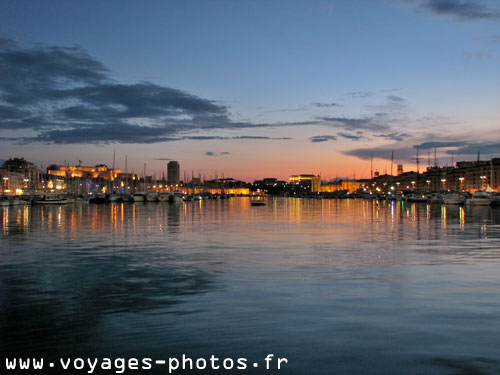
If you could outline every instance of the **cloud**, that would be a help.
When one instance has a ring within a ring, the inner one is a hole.
[[[318,136],[314,136],[309,138],[310,141],[314,143],[319,143],[324,142],[337,140],[338,139],[334,136],[330,135],[320,135]]]
[[[468,0],[425,0],[416,2],[420,7],[439,15],[451,16],[461,21],[471,21],[487,19],[494,20],[500,19],[500,11],[491,5],[487,5],[485,2]]]
[[[326,103],[314,102],[310,104],[316,107],[323,108],[329,108],[341,106],[340,104],[334,103]]]
[[[388,146],[386,147],[364,148],[360,148],[342,152],[346,155],[357,157],[363,160],[370,160],[372,156],[375,158],[380,159],[391,160],[392,154],[394,151],[394,160],[408,160],[415,156],[414,150],[410,148],[396,148]]]
[[[354,98],[365,98],[370,97],[374,94],[372,92],[366,91],[355,91],[357,92],[352,92],[348,94],[350,96]]]
[[[329,125],[335,127],[340,127],[349,130],[367,129],[368,130],[381,131],[390,129],[390,127],[387,123],[389,122],[388,115],[385,113],[378,113],[371,116],[367,116],[363,118],[332,117],[322,117],[318,118],[326,125]]]
[[[424,150],[430,150],[435,148],[440,149],[448,149],[444,152],[447,154],[464,155],[475,155],[479,152],[482,154],[493,154],[500,153],[500,142],[482,141],[463,141],[459,140],[457,141],[431,141],[422,143],[414,146],[414,148],[418,147],[419,149]]]
[[[344,154],[350,156],[354,156],[367,161],[371,156],[382,159],[390,160],[392,152],[394,151],[394,160],[403,160],[415,162],[416,152],[416,147],[420,150],[445,149],[445,154],[452,155],[477,155],[479,151],[483,155],[497,154],[500,153],[500,142],[468,141],[456,140],[458,141],[429,141],[414,145],[408,144],[404,146],[392,144],[385,146],[370,148],[361,148],[345,151]]]
[[[406,110],[407,106],[405,99],[399,96],[395,95],[387,95],[386,98],[386,102],[382,104],[370,104],[366,106],[369,109],[375,111],[379,111],[393,113],[391,112]]]
[[[476,52],[464,52],[465,56],[469,59],[474,60],[482,60],[486,59],[491,58],[491,53],[490,53],[487,51],[478,51]]]
[[[218,136],[185,136],[179,139],[180,140],[202,140],[220,140],[229,139],[228,137]]]
[[[342,132],[338,132],[337,135],[343,138],[354,140],[358,140],[363,139],[363,137],[359,135],[353,135],[348,133]]]
[[[288,137],[277,137],[259,136],[235,136],[230,139],[243,139],[266,140],[289,140],[294,138]]]
[[[174,159],[169,158],[155,158],[152,160],[165,161],[170,161]]]
[[[138,143],[147,144],[160,142],[177,141],[181,138],[165,136],[165,129],[160,128],[136,125],[120,122],[113,123],[109,122],[104,127],[101,125],[89,125],[67,129],[44,130],[34,137],[26,138],[20,138],[19,141],[23,143],[42,142],[60,144],[91,143],[110,143],[117,142],[126,144],[129,143]]]
[[[428,141],[430,142],[425,142],[414,146],[414,148],[418,147],[420,149],[424,150],[438,148],[454,148],[461,147],[468,144],[470,142],[462,141]]]
[[[394,133],[384,134],[377,134],[373,136],[376,137],[383,138],[387,140],[392,140],[400,142],[405,140],[404,139],[410,136],[410,135],[406,133],[402,133],[392,132]]]
[[[80,47],[59,47],[38,45],[32,48],[21,48],[14,41],[0,38],[0,69],[2,76],[0,83],[0,129],[33,130],[36,135],[29,137],[16,137],[17,141],[22,143],[41,142],[62,144],[89,143],[151,143],[182,140],[235,139],[230,137],[220,137],[199,135],[195,133],[212,130],[262,128],[284,125],[235,121],[230,118],[229,108],[219,102],[203,98],[175,88],[166,87],[149,82],[142,82],[127,84],[114,81],[109,70]]]
[[[243,135],[235,136],[220,136],[204,135],[212,131],[259,129],[274,127],[328,126],[348,131],[370,130],[380,132],[389,130],[391,119],[387,113],[377,113],[363,117],[317,117],[310,121],[292,122],[259,123],[232,120],[229,108],[220,102],[200,97],[178,89],[159,85],[151,82],[124,83],[113,80],[107,67],[95,59],[80,47],[60,47],[40,45],[28,48],[19,46],[16,42],[6,39],[0,39],[0,70],[2,74],[0,81],[0,129],[19,130],[32,136],[12,136],[7,140],[26,144],[36,142],[59,144],[107,144],[111,143],[142,144],[188,140],[204,141],[209,140],[253,139],[258,140],[287,140],[293,138]],[[331,108],[339,105],[331,102],[313,102],[317,108]],[[371,92],[357,92],[350,95],[361,97],[371,96]]]
[[[394,95],[388,95],[390,96],[386,96],[386,99],[391,102],[401,103],[405,101],[402,97]]]
[[[227,152],[216,153],[214,152],[208,151],[204,154],[207,156],[217,156],[228,155],[231,153]]]
[[[500,153],[500,143],[479,142],[475,143],[470,143],[465,145],[457,148],[453,150],[447,150],[446,152],[447,154],[466,155],[475,155],[479,152],[484,155],[492,154],[496,154]]]
[[[266,113],[274,113],[285,112],[283,113],[290,112],[297,112],[306,111],[310,109],[306,106],[297,106],[299,107],[291,108],[283,108],[270,110],[263,112]],[[263,107],[258,107],[258,109],[263,109]]]

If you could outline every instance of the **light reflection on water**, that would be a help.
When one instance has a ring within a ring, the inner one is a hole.
[[[0,260],[0,350],[5,354],[49,356],[140,356],[163,358],[181,353],[197,356],[246,357],[255,362],[271,352],[289,358],[290,364],[280,374],[337,374],[497,373],[500,368],[500,208],[468,207],[351,200],[269,199],[267,207],[252,207],[247,197],[227,200],[178,203],[45,206],[17,206],[1,208],[2,234]]]

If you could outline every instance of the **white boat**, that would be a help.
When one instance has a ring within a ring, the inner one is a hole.
[[[156,192],[148,192],[146,196],[146,201],[149,202],[157,202],[158,200],[158,193]]]
[[[193,201],[193,196],[191,195],[184,195],[182,198],[183,201]]]
[[[48,205],[59,204],[66,204],[68,200],[60,195],[48,194],[44,196],[40,199],[35,201],[36,204]]]
[[[439,204],[444,202],[444,198],[441,194],[437,193],[434,193],[430,195],[428,199],[431,204]]]
[[[158,201],[161,202],[167,202],[171,201],[171,200],[170,196],[173,196],[173,193],[166,191],[162,191],[158,193]]]
[[[476,191],[472,196],[467,202],[472,205],[479,206],[489,206],[492,204],[493,200],[492,196],[487,192],[483,190],[479,190],[481,191]]]
[[[0,206],[8,206],[10,205],[9,198],[8,196],[2,195],[4,196],[0,196]]]
[[[144,192],[137,192],[133,194],[133,198],[134,202],[145,202],[146,200],[146,193]]]
[[[465,198],[459,194],[455,193],[451,193],[450,194],[446,194],[443,198],[444,204],[449,205],[460,205],[464,203],[465,202]]]
[[[80,195],[82,196],[77,196],[75,199],[75,203],[89,203],[89,198],[90,197],[86,196]]]
[[[202,197],[199,195],[194,195],[193,198],[193,200],[202,200]]]

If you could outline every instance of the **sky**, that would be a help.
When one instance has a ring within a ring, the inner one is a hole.
[[[321,174],[322,179],[370,177],[372,155],[374,169],[390,173],[392,154],[395,164],[403,164],[406,170],[416,170],[417,148],[422,169],[434,161],[434,151],[439,165],[452,165],[452,161],[483,159],[500,156],[500,3],[496,0],[451,0],[185,1],[3,0],[0,4],[0,160],[19,156],[42,166],[57,164],[111,165],[115,151],[117,168],[124,168],[141,174],[145,162],[148,175],[164,173],[169,160],[178,160],[184,173],[213,177],[217,175],[249,181],[266,177],[288,178],[291,174],[308,173]]]

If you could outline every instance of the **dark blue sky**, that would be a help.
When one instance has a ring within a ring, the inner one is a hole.
[[[159,172],[169,158],[179,160],[183,168],[209,174],[217,169],[238,178],[250,179],[273,175],[284,178],[293,173],[321,173],[326,177],[361,175],[372,153],[380,170],[386,168],[393,149],[397,160],[409,168],[417,144],[425,155],[437,145],[441,163],[450,163],[452,151],[456,159],[474,158],[479,149],[483,155],[500,154],[499,124],[500,116],[500,5],[497,1],[449,0],[267,1],[41,1],[5,0],[0,3],[1,70],[0,105],[1,158],[23,156],[39,164],[83,161],[87,164],[110,161],[114,148],[122,162],[127,153],[130,165],[140,170],[143,162]]]

